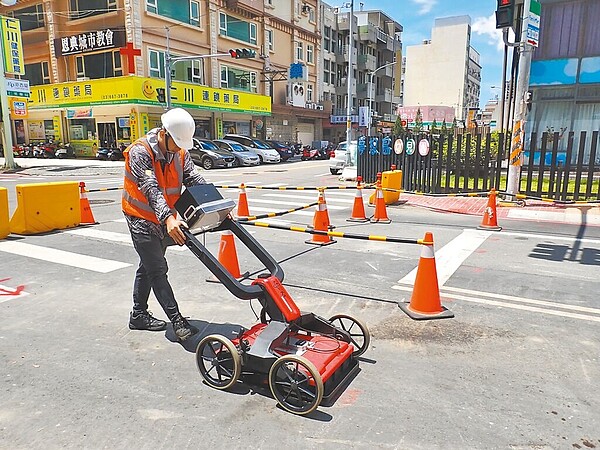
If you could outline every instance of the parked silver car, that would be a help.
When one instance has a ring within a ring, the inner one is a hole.
[[[236,159],[234,166],[255,166],[260,164],[260,160],[257,154],[245,146],[235,141],[221,139],[217,139],[212,141],[222,150],[229,151]]]
[[[259,156],[261,163],[279,163],[281,159],[279,153],[274,149],[257,139],[251,137],[233,134],[226,134],[223,139],[235,141],[249,148]]]

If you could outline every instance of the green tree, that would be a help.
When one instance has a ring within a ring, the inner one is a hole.
[[[457,127],[457,121],[456,116],[453,120],[450,131],[453,136]]]
[[[402,122],[401,117],[398,115],[393,128],[393,133],[396,137],[397,136],[405,132]]]
[[[431,125],[431,134],[435,134],[437,130],[438,126],[435,117]]]
[[[422,131],[423,127],[423,119],[421,110],[418,107],[417,113],[415,119],[415,123],[413,129],[415,133],[418,133]]]

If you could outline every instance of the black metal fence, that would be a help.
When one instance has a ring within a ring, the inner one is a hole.
[[[500,133],[470,135],[466,134],[432,136],[425,134],[407,134],[399,136],[367,136],[359,138],[357,163],[359,175],[368,183],[375,182],[377,173],[388,170],[394,165],[403,171],[403,190],[440,194],[444,193],[473,192],[487,191],[493,187],[500,191],[506,190],[507,176],[508,171],[506,158],[511,138]],[[562,200],[600,199],[599,179],[600,175],[600,151],[598,147],[598,130],[591,133],[583,132],[577,137],[571,132],[564,143],[558,133],[551,134],[543,133],[540,139],[534,132],[527,143],[521,175],[520,192],[531,196],[545,197]]]

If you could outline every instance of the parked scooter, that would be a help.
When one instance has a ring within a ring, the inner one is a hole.
[[[108,157],[109,160],[114,161],[124,160],[124,156],[123,153],[126,148],[127,148],[127,144],[122,143],[116,148],[111,148]]]
[[[329,154],[326,147],[319,149],[313,147],[309,145],[303,147],[301,159],[302,161],[311,160],[316,160],[327,159],[329,158]]]
[[[62,144],[64,143],[59,143],[58,147],[55,152],[55,157],[60,159],[71,158],[76,158],[75,152],[70,143]]]

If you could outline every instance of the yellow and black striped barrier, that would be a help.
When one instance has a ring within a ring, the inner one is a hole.
[[[273,212],[260,215],[256,216],[240,217],[236,220],[240,222],[245,222],[252,221],[260,219],[276,217],[282,216],[286,214],[292,213],[297,211],[302,210],[318,205],[318,202],[314,202],[309,204],[279,212]]]
[[[294,186],[271,186],[249,185],[244,184],[244,188],[248,189],[267,190],[293,191],[296,190],[302,191],[307,190],[334,190],[355,189],[357,186],[324,186],[320,187],[312,186],[314,187]],[[216,188],[223,189],[241,189],[241,185],[215,185]]]
[[[123,189],[122,185],[121,187],[107,188],[88,189],[83,190],[83,192],[88,193],[98,192],[111,191],[121,190]]]
[[[514,198],[518,200],[533,200],[556,204],[563,205],[575,205],[596,204],[600,204],[600,199],[596,200],[559,200],[547,197],[543,197],[531,196],[524,194],[512,194],[505,191],[501,191],[497,194],[508,196]]]
[[[260,227],[305,233],[310,234],[327,236],[341,238],[387,242],[408,244],[433,245],[433,242],[428,242],[423,239],[410,239],[397,237],[378,235],[367,235],[346,233],[339,231],[321,231],[305,226],[287,226],[279,225],[263,222],[239,222],[243,225],[250,225]]]

